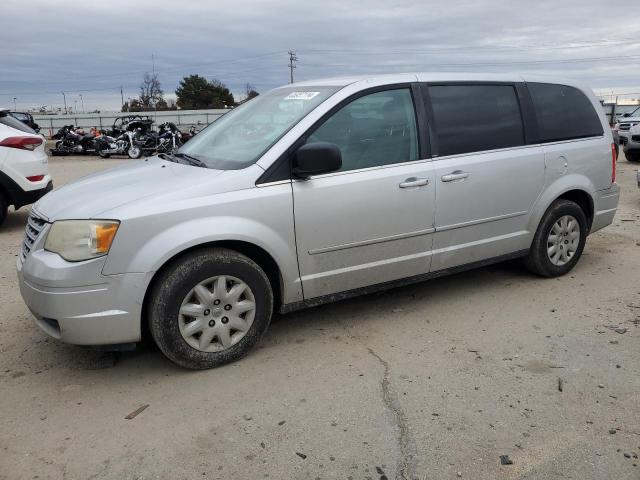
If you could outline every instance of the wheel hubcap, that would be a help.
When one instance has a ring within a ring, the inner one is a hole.
[[[219,352],[230,348],[242,339],[251,327],[255,316],[255,297],[247,284],[238,278],[227,276],[217,276],[202,281],[189,291],[182,302],[179,312],[178,319],[180,332],[185,341],[194,349],[205,352]]]
[[[580,226],[577,220],[572,215],[565,215],[558,219],[551,229],[547,241],[547,250],[550,261],[557,266],[562,266],[571,261],[577,250],[580,240]]]

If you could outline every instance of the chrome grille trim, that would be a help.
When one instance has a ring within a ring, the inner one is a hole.
[[[35,214],[32,209],[28,218],[27,224],[25,229],[25,233],[20,254],[21,260],[24,261],[31,250],[36,240],[47,223],[46,221]]]

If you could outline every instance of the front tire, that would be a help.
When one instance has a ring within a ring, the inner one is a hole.
[[[127,151],[129,158],[134,159],[138,159],[142,156],[142,151],[140,147],[136,146],[131,146]]]
[[[189,369],[207,369],[235,361],[247,353],[261,338],[269,326],[273,309],[273,293],[267,276],[257,264],[247,257],[235,251],[219,248],[207,248],[192,252],[179,259],[160,274],[151,295],[148,309],[150,330],[155,342],[163,353],[176,364]]]
[[[569,200],[559,199],[554,202],[545,213],[539,225],[535,235],[528,255],[525,259],[525,266],[532,272],[544,277],[556,277],[566,274],[576,265],[583,251],[588,231],[588,225],[586,215],[580,206]]]

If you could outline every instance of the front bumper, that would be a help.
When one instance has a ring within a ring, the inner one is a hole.
[[[101,275],[105,257],[75,263],[67,262],[56,254],[43,250],[41,244],[45,235],[41,234],[29,255],[23,261],[19,258],[17,262],[17,271],[21,295],[36,320],[36,324],[47,334],[64,342],[79,345],[109,345],[141,341],[141,315],[146,275],[132,273],[116,275]]]

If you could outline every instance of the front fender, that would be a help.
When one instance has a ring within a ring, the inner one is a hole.
[[[293,224],[293,207],[289,184],[260,189],[252,189],[249,196],[246,191],[228,195],[231,202],[214,205],[207,202],[187,202],[199,204],[190,208],[172,210],[164,209],[144,217],[127,219],[121,224],[103,270],[104,275],[127,273],[146,273],[148,279],[169,260],[184,251],[198,246],[221,241],[241,241],[260,247],[272,257],[278,266],[283,279],[285,302],[302,300],[302,292],[300,287]],[[246,197],[241,200],[233,201],[233,197]]]

